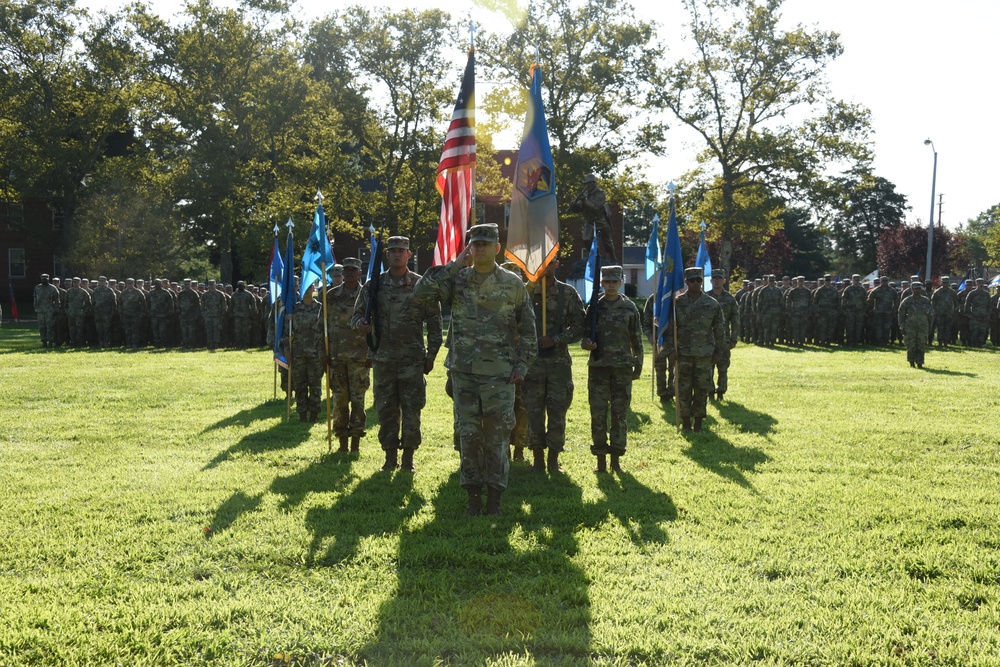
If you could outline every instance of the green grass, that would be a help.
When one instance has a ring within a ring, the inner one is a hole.
[[[1000,427],[997,423],[1000,356],[994,349],[929,352],[925,371],[910,370],[901,349],[848,351],[736,348],[727,402],[709,407],[708,433],[683,436],[672,428],[673,414],[650,399],[649,371],[635,386],[625,475],[596,477],[591,471],[584,357],[576,356],[576,388],[562,478],[535,475],[516,463],[501,518],[465,518],[441,362],[431,375],[417,475],[380,473],[381,453],[371,429],[358,459],[326,454],[325,426],[284,422],[284,403],[272,401],[272,372],[267,352],[40,352],[30,328],[3,326],[0,337],[0,665],[552,665],[995,665],[1000,663]]]

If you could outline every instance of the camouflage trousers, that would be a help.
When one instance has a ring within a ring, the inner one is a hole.
[[[54,315],[54,345],[59,346],[69,343],[69,339],[68,316],[64,310],[59,310]]]
[[[356,437],[363,437],[365,433],[366,418],[365,411],[365,396],[370,384],[369,370],[364,362],[334,360],[331,364],[329,380],[333,396],[333,429],[338,438],[347,436]]]
[[[122,321],[124,332],[124,341],[127,348],[134,349],[140,347],[142,339],[143,328],[141,315],[130,316],[129,314],[122,317]]]
[[[989,316],[983,317],[969,317],[969,326],[968,345],[975,347],[980,347],[984,346],[988,338],[990,326]]]
[[[321,357],[297,357],[292,360],[292,368],[293,384],[296,400],[296,410],[301,414],[309,412],[319,413],[321,406],[322,396],[321,392],[324,367]]]
[[[836,313],[828,311],[818,311],[816,314],[816,326],[815,339],[817,344],[831,344],[835,341]]]
[[[907,361],[923,365],[924,361],[925,350],[927,345],[927,334],[926,329],[912,331],[907,326],[907,330],[904,334],[904,341],[907,352]]]
[[[247,349],[254,345],[253,331],[254,331],[253,321],[251,318],[239,317],[234,318],[234,331],[236,347],[240,349]]]
[[[795,345],[804,345],[806,338],[806,332],[808,321],[808,313],[790,312],[787,317],[788,341]]]
[[[383,450],[410,449],[417,449],[421,442],[421,412],[426,402],[426,382],[423,372],[423,361],[419,360],[403,362],[384,362],[374,361],[373,366],[373,395],[379,423],[378,439]]]
[[[953,317],[951,313],[935,313],[934,317],[933,326],[928,337],[928,343],[932,342],[936,330],[937,340],[940,345],[951,343]]]
[[[514,409],[515,386],[508,383],[506,377],[483,376],[453,371],[451,375],[454,398],[454,429],[458,436],[461,451],[460,478],[461,487],[469,489],[481,489],[484,485],[502,490],[507,488],[509,470],[508,447],[510,433],[515,423]]]
[[[38,312],[37,315],[40,339],[43,344],[54,343],[56,339],[55,330],[55,321],[54,314],[50,312]]]
[[[77,314],[71,313],[68,320],[71,344],[75,347],[85,346],[87,338],[86,317],[83,313]]]
[[[223,319],[218,317],[206,317],[204,321],[206,333],[207,345],[208,349],[213,350],[221,346],[222,342],[223,325],[224,323]]]
[[[171,338],[171,320],[169,316],[154,316],[152,319],[152,334],[154,347],[159,348],[164,348],[169,345]]]
[[[654,353],[653,367],[654,371],[656,393],[659,398],[673,399],[674,395],[674,370],[673,365],[668,365],[668,354],[666,350],[661,350]]]
[[[679,390],[678,398],[678,410],[681,418],[690,417],[697,419],[705,418],[708,395],[712,388],[712,361],[711,356],[679,356],[677,369]]]
[[[592,443],[591,453],[595,455],[617,454],[622,455],[626,452],[627,429],[627,416],[631,401],[633,368],[629,367],[603,367],[595,366],[588,368],[588,395],[590,406]]]
[[[112,346],[114,329],[112,318],[109,316],[95,318],[98,343],[101,348],[108,348]]]
[[[731,350],[726,346],[719,359],[718,363],[713,365],[713,376],[717,370],[717,380],[713,381],[711,391],[714,392],[724,393],[728,391],[728,370],[731,364]]]
[[[769,312],[763,312],[759,315],[760,327],[760,335],[755,342],[764,345],[774,345],[777,339],[779,320],[780,322],[780,313],[767,311]]]
[[[180,323],[180,332],[182,344],[186,348],[193,348],[198,346],[198,319],[193,315],[181,316]]]
[[[875,345],[884,346],[888,344],[892,335],[893,325],[893,317],[891,313],[874,312],[872,317],[873,333],[873,341]]]
[[[572,365],[566,364],[540,363],[536,362],[529,370],[521,386],[524,401],[527,413],[527,446],[532,449],[549,449],[555,452],[562,452],[565,444],[566,416],[573,399],[574,389],[572,378]]]
[[[844,320],[845,336],[847,345],[859,345],[863,342],[864,324],[864,311],[853,311],[849,310],[844,313]]]

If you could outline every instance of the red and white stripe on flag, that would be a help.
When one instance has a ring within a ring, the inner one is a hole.
[[[442,197],[440,221],[434,259],[434,265],[442,265],[454,260],[464,247],[465,234],[468,227],[472,202],[476,160],[475,113],[474,91],[475,83],[475,62],[474,51],[470,51],[459,94],[449,127],[437,173],[436,186]]]

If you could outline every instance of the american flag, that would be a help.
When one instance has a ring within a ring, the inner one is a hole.
[[[459,94],[450,123],[437,173],[436,186],[442,197],[440,221],[434,257],[434,265],[443,265],[455,259],[464,246],[465,234],[469,222],[473,196],[476,160],[475,115],[475,60],[474,49],[470,51]]]

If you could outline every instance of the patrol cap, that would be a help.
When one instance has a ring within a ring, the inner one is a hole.
[[[918,275],[914,275],[910,276],[910,281],[912,282],[916,281],[920,281],[920,276]]]
[[[401,249],[410,250],[410,241],[408,237],[402,236],[393,236],[388,239],[386,246],[386,249]]]
[[[589,173],[585,175],[584,179],[584,183],[596,183],[597,179],[596,175],[592,173]]]
[[[39,277],[42,279],[48,279],[50,278],[49,274],[45,273],[44,273]]]
[[[720,269],[713,269],[711,277],[714,278],[726,278],[726,275],[724,270]]]
[[[745,278],[742,282],[743,285],[748,285],[750,284],[750,280],[746,279]]]
[[[985,282],[986,281],[982,278],[976,278],[975,282],[977,283],[975,284],[984,284]]]
[[[334,264],[330,269],[330,276],[342,276],[344,269],[344,265],[340,264]]]
[[[692,280],[703,280],[704,275],[702,267],[689,267],[684,270],[684,275],[685,281]]]
[[[923,283],[919,281],[913,281],[915,282],[911,282],[910,287],[912,289],[923,289]]]
[[[950,283],[950,277],[948,276],[941,276],[940,281],[945,284]]]
[[[483,241],[491,243],[499,243],[499,237],[498,226],[495,224],[479,224],[470,228],[469,233],[470,238],[469,243],[479,241]]]
[[[362,263],[360,259],[352,257],[348,257],[343,260],[343,269],[351,268],[358,269],[358,270],[362,269]]]
[[[828,282],[832,282],[833,280],[833,275],[831,274],[825,274],[823,277],[824,280]]]
[[[882,283],[887,283],[889,282],[889,278],[886,276],[881,276],[878,280]]]
[[[786,275],[782,277],[782,280],[785,281],[790,280],[790,277]]]
[[[602,267],[601,272],[601,281],[616,281],[621,282],[623,279],[623,266],[613,265],[611,266]]]
[[[852,280],[859,280],[861,279],[861,275],[856,273],[852,275]]]

